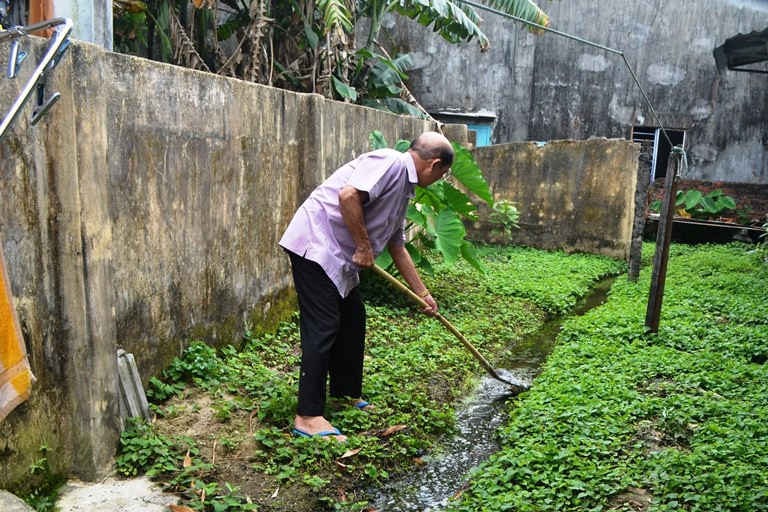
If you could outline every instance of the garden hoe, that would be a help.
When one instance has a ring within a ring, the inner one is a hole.
[[[437,312],[435,316],[450,332],[456,336],[469,351],[481,364],[490,376],[499,381],[511,386],[513,393],[517,394],[528,389],[522,385],[513,383],[499,376],[490,364],[479,352],[470,341],[465,338],[446,318]],[[379,266],[374,264],[373,270],[388,281],[396,288],[418,304],[425,308],[429,307],[426,302],[401,282]]]

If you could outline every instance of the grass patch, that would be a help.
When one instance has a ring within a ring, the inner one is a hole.
[[[217,351],[202,343],[194,343],[151,384],[149,393],[157,419],[152,425],[134,424],[122,437],[117,469],[124,475],[149,474],[183,496],[185,504],[197,510],[290,510],[294,512],[323,510],[362,510],[367,507],[362,489],[415,466],[438,438],[454,428],[454,406],[483,371],[458,341],[437,322],[422,315],[385,282],[370,274],[363,277],[368,319],[364,396],[378,407],[374,414],[330,403],[327,415],[350,439],[343,445],[329,440],[295,439],[290,434],[296,402],[299,336],[296,316],[268,335],[247,335],[244,343]],[[546,318],[567,312],[598,278],[623,271],[624,264],[607,258],[519,248],[486,248],[479,251],[489,271],[482,275],[462,263],[450,268],[437,265],[435,275],[424,277],[446,316],[493,362],[526,334],[536,330]]]
[[[768,370],[764,364],[768,341],[768,267],[755,256],[751,246],[675,246],[670,257],[659,334],[644,334],[644,320],[650,282],[650,267],[644,271],[638,283],[616,280],[607,303],[583,316],[568,320],[536,384],[513,411],[502,435],[503,449],[474,473],[470,487],[451,510],[517,511],[614,510],[683,511],[768,511]]]

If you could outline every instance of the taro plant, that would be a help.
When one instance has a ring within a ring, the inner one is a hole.
[[[685,217],[705,219],[706,218],[716,218],[727,211],[736,208],[736,203],[734,198],[725,194],[721,189],[717,189],[705,194],[698,190],[694,189],[677,191],[675,204],[678,214]],[[651,203],[650,207],[651,211],[660,212],[661,200],[656,200]]]
[[[435,248],[449,265],[461,258],[466,260],[474,267],[483,271],[483,266],[476,253],[474,245],[466,238],[466,231],[463,220],[477,220],[476,208],[467,194],[458,188],[449,180],[440,180],[426,188],[417,187],[414,199],[409,206],[407,214],[407,229],[412,229],[416,240],[422,247]],[[488,185],[470,151],[456,143],[452,143],[455,154],[451,172],[452,179],[491,207],[495,204]],[[432,266],[424,252],[419,250],[417,244],[411,242],[406,245],[415,263],[428,272],[432,272]],[[380,131],[374,131],[368,136],[373,150],[388,146]],[[388,252],[384,252],[376,259],[379,266],[390,267],[392,262]],[[404,153],[409,146],[409,141],[399,140],[394,148]]]

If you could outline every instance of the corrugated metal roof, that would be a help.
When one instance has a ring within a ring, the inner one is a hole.
[[[742,68],[745,66],[768,61],[768,28],[761,31],[756,31],[746,34],[739,34],[727,39],[724,44],[714,49],[714,56],[718,69],[721,71],[728,69],[736,71],[741,71],[759,73],[768,73],[768,69],[750,68]]]

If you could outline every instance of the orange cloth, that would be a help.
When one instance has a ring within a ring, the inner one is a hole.
[[[54,18],[53,0],[30,0],[29,5],[28,24],[33,24]],[[44,37],[50,37],[53,33],[55,29],[49,28],[35,33],[33,34]]]
[[[16,313],[12,303],[12,297],[4,260],[2,252],[2,243],[0,243],[0,423],[17,406],[29,397],[32,384],[35,380],[30,368]]]

